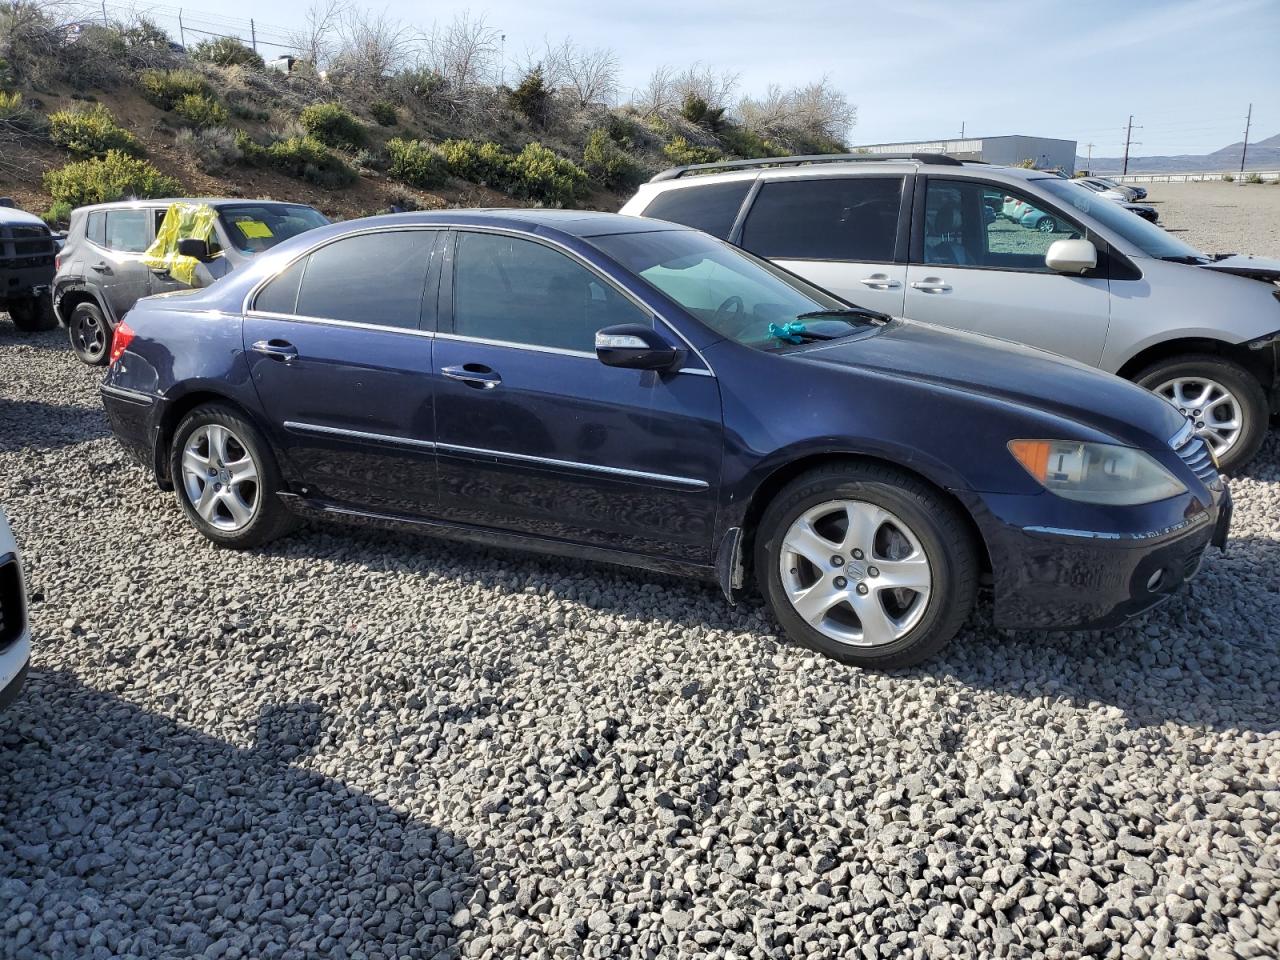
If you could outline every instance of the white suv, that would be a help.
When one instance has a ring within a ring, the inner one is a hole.
[[[1208,256],[1118,205],[1051,173],[965,162],[939,154],[799,157],[696,165],[665,171],[643,186],[621,212],[677,222],[702,229],[781,265],[851,302],[883,312],[1031,344],[1125,377],[1154,390],[1186,414],[1227,471],[1241,467],[1258,451],[1279,402],[1280,262],[1239,255]]]
[[[0,709],[15,698],[23,685],[29,664],[31,644],[27,615],[25,586],[16,546],[4,514],[0,510]]]

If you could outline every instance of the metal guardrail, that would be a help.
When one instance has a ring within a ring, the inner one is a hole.
[[[1255,174],[1263,180],[1268,182],[1280,180],[1280,170],[1262,171],[1247,170],[1243,174],[1237,170],[1220,170],[1218,171],[1188,172],[1117,175],[1105,175],[1110,179],[1123,183],[1135,183],[1221,181],[1226,176],[1230,176],[1237,182],[1247,179]]]

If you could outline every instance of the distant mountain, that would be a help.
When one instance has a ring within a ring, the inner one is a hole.
[[[1239,169],[1242,142],[1238,141],[1211,153],[1200,155],[1148,156],[1130,156],[1128,173],[1147,173],[1235,171]],[[1246,161],[1246,170],[1280,170],[1280,134],[1249,143]],[[1077,169],[1090,169],[1097,174],[1119,173],[1123,165],[1122,157],[1094,157],[1090,163],[1087,158],[1077,156]]]

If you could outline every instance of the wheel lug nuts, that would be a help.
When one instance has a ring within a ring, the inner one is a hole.
[[[856,592],[860,595],[865,595],[870,591],[866,584],[861,583],[856,586]]]
[[[843,577],[836,577],[834,580],[834,585],[836,589],[845,589],[848,583],[847,579]]]
[[[840,567],[845,563],[844,558],[838,555],[836,555],[831,557],[831,564],[835,567]]]
[[[870,577],[875,577],[879,576],[879,572],[878,568],[874,566],[869,566],[867,572]]]
[[[852,552],[853,559],[857,560],[861,560],[864,556],[863,552],[859,549],[854,549]]]

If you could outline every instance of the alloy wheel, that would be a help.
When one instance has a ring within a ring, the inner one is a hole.
[[[1042,233],[1053,233],[1056,229],[1056,223],[1052,217],[1045,216],[1037,224],[1037,229]]]
[[[1201,377],[1179,377],[1165,382],[1155,387],[1154,392],[1170,403],[1193,423],[1196,432],[1209,446],[1219,460],[1238,440],[1243,427],[1240,401],[1226,386],[1219,382]]]
[[[212,423],[197,427],[187,438],[182,457],[183,488],[188,500],[199,516],[212,527],[224,532],[236,532],[251,524],[258,510],[261,493],[258,467],[245,443],[230,429],[220,424]]]
[[[916,534],[897,516],[878,505],[863,501],[841,500],[825,502],[807,510],[790,525],[783,539],[779,559],[781,582],[794,611],[815,629],[839,643],[862,647],[878,647],[898,641],[915,627],[926,610],[933,585],[932,568]]]

